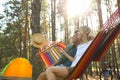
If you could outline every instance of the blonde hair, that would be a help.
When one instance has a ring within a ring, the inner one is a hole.
[[[81,26],[79,29],[79,31],[82,35],[81,40],[84,42],[86,42],[92,39],[90,37],[89,34],[91,31],[91,29],[87,26]]]

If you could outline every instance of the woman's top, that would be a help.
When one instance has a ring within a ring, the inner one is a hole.
[[[87,49],[91,43],[92,41],[93,40],[89,41],[86,43],[78,45],[77,49],[76,56],[75,60],[72,62],[71,67],[75,67],[78,62]]]

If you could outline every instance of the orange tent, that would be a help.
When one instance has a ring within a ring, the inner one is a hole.
[[[9,78],[10,77],[14,78],[12,77],[23,78],[32,78],[32,66],[28,60],[24,58],[16,58],[11,61],[10,62],[7,66],[6,64],[7,68],[6,66],[4,70],[2,73],[3,79],[5,77]]]

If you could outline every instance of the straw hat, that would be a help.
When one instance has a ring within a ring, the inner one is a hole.
[[[35,33],[37,34],[33,34],[31,37],[31,42],[33,46],[37,48],[41,48],[45,45],[47,41],[46,42],[45,36],[41,35],[43,34]]]

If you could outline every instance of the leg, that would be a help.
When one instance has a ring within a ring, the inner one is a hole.
[[[47,80],[46,77],[46,73],[44,72],[42,72],[37,79],[38,80]]]
[[[62,78],[66,78],[68,75],[68,71],[66,67],[63,67],[55,66],[53,67],[49,67],[46,71],[46,76],[48,80],[57,80],[56,77]]]

